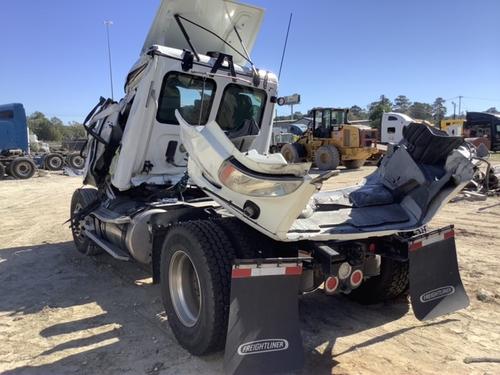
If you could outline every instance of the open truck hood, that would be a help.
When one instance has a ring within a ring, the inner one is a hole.
[[[263,9],[227,0],[162,0],[161,4],[143,46],[142,53],[146,53],[152,45],[161,45],[179,49],[190,49],[188,44],[174,17],[177,14],[215,33],[245,56],[244,48],[242,47],[234,28],[236,28],[249,54],[250,54],[260,28],[264,13]],[[198,53],[205,54],[209,51],[214,51],[226,53],[232,55],[235,63],[245,66],[246,60],[222,41],[198,27],[186,21],[182,21],[188,35],[194,47]]]
[[[283,241],[312,240],[351,240],[415,230],[429,222],[443,205],[460,192],[473,177],[473,166],[469,149],[464,146],[461,138],[448,136],[444,133],[421,124],[411,124],[406,128],[403,141],[392,151],[385,156],[379,168],[365,179],[364,183],[348,188],[320,192],[321,182],[305,172],[310,164],[287,164],[281,154],[260,155],[253,150],[243,153],[238,150],[214,121],[203,127],[191,126],[176,112],[181,128],[181,141],[189,154],[188,171],[190,178],[210,196],[229,212],[269,237]],[[249,183],[249,178],[255,179],[249,184],[270,183],[296,183],[296,189],[275,194],[271,193],[258,196],[248,193],[244,185]],[[235,168],[239,173],[232,186],[227,184],[227,173],[232,173]]]

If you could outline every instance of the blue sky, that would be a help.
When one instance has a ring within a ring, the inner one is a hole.
[[[295,109],[305,111],[312,106],[365,106],[383,94],[392,99],[400,94],[407,95],[412,101],[432,102],[438,95],[446,99],[464,95],[462,110],[482,110],[495,106],[500,110],[500,0],[421,0],[417,1],[389,0],[305,0],[247,0],[246,2],[266,8],[266,15],[252,55],[258,67],[277,72],[289,15],[293,11],[293,22],[280,87],[280,95],[287,95],[297,92],[302,95],[302,104]],[[39,110],[50,116],[57,116],[66,121],[81,121],[100,96],[110,96],[104,20],[112,20],[111,39],[115,89],[115,98],[123,93],[123,83],[126,73],[137,58],[160,0],[93,0],[79,1],[57,0],[18,0],[0,2],[2,21],[0,67],[0,103],[23,102],[28,113]],[[447,100],[448,109],[452,111],[451,100]],[[280,108],[280,113],[287,114],[287,108]]]

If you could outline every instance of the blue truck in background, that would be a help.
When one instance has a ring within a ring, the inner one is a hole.
[[[0,179],[3,179],[6,174],[19,179],[26,179],[32,177],[36,170],[36,165],[34,161],[30,156],[29,143],[29,133],[27,124],[26,115],[23,105],[19,103],[8,104],[0,105]]]
[[[25,109],[21,103],[12,103],[0,105],[0,179],[2,179],[7,175],[19,179],[27,179],[33,176],[36,171],[37,167],[55,171],[63,169],[65,164],[74,169],[83,169],[85,161],[78,151],[83,144],[79,144],[72,152],[64,149],[53,152],[33,153],[30,149],[30,138]],[[79,141],[74,141],[69,143],[79,143]],[[67,144],[65,147],[71,149]]]

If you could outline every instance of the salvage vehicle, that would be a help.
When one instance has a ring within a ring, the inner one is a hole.
[[[6,174],[18,179],[27,179],[32,177],[36,171],[36,167],[35,163],[29,154],[28,130],[27,127],[26,116],[23,105],[19,103],[8,104],[0,105],[0,180],[4,178]]]
[[[39,141],[35,135],[29,135],[28,125],[24,106],[20,103],[13,103],[9,104],[0,105],[0,179],[4,178],[6,174],[18,179],[26,179],[30,178],[35,174],[37,167],[52,170],[61,170],[66,165],[75,169],[83,169],[84,163],[83,157],[75,150],[71,151],[64,149],[50,151],[47,144]]]
[[[102,98],[84,122],[88,137],[83,187],[73,192],[70,220],[76,250],[90,257],[104,251],[120,261],[134,260],[149,266],[154,284],[158,282],[170,326],[180,345],[194,355],[204,355],[225,348],[224,367],[227,374],[267,374],[301,369],[304,359],[298,316],[298,294],[321,288],[328,294],[342,293],[364,304],[396,298],[408,289],[417,319],[431,319],[469,305],[458,271],[453,226],[427,231],[426,226],[442,206],[468,184],[473,175],[470,151],[460,138],[449,137],[431,127],[407,126],[403,140],[384,157],[379,168],[358,186],[323,192],[320,187],[334,172],[310,176],[311,163],[288,163],[280,153],[269,154],[278,85],[275,74],[255,68],[249,56],[263,17],[262,9],[226,0],[191,0],[182,2],[163,1],[150,30],[139,60],[127,75],[124,98],[118,102]]]
[[[368,126],[348,123],[348,108],[313,108],[311,112],[312,118],[308,128],[296,142],[287,144],[281,148],[281,152],[287,161],[293,163],[308,161],[313,162],[319,170],[335,170],[341,163],[348,169],[354,169],[362,167],[367,159],[378,153],[376,146],[377,130]]]

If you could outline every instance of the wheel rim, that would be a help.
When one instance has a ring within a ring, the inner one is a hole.
[[[201,308],[201,291],[200,284],[197,272],[191,259],[185,252],[179,250],[174,253],[171,259],[169,267],[169,286],[170,294],[173,306],[179,320],[187,327],[191,327],[195,325],[199,319]]]
[[[79,221],[73,220],[72,226],[72,230],[75,237],[79,242],[83,242],[85,240],[85,236],[83,228],[82,221],[78,220]],[[73,217],[77,215],[81,210],[83,208],[81,204],[77,202],[73,211]]]
[[[329,157],[326,153],[322,153],[321,155],[320,153],[320,161],[323,163],[328,163],[329,161]]]
[[[28,177],[30,174],[32,170],[31,165],[27,162],[20,162],[16,167],[16,173],[21,177]]]
[[[73,161],[73,165],[77,168],[79,168],[83,167],[84,161],[84,159],[80,156],[76,155],[78,156],[74,156],[72,160]]]
[[[61,167],[62,165],[62,160],[60,158],[56,157],[53,157],[49,159],[49,166],[52,168],[56,169]]]

